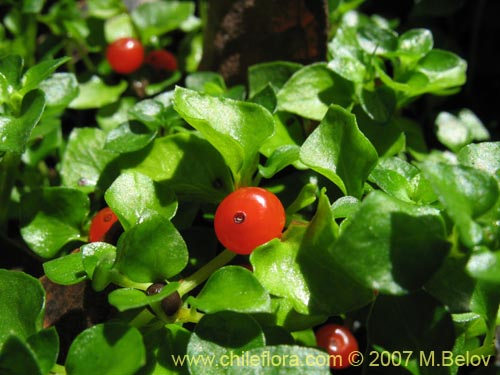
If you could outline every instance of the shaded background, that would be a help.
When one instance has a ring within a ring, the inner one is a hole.
[[[467,77],[467,82],[459,94],[448,97],[423,96],[413,107],[412,117],[416,118],[425,128],[429,132],[433,132],[433,125],[436,114],[443,110],[453,112],[465,108],[469,108],[481,119],[492,135],[492,140],[500,141],[500,94],[500,21],[498,17],[500,13],[500,1],[496,0],[368,0],[359,9],[369,14],[378,14],[391,19],[396,18],[401,21],[397,31],[404,31],[411,28],[429,28],[433,33],[435,47],[453,51],[466,60],[468,64]],[[440,146],[434,143],[431,138],[431,146]]]

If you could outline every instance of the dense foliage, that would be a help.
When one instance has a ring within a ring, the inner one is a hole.
[[[439,149],[429,149],[421,126],[404,111],[423,95],[445,96],[457,93],[466,81],[467,61],[450,51],[435,48],[431,31],[419,27],[398,33],[395,21],[355,11],[361,1],[330,1],[332,27],[328,60],[304,66],[293,62],[277,61],[253,65],[248,72],[248,85],[228,87],[216,72],[196,72],[201,52],[202,24],[193,1],[152,1],[129,9],[119,0],[58,1],[26,0],[3,3],[5,14],[0,30],[0,219],[2,254],[13,258],[27,250],[43,263],[44,274],[55,283],[66,285],[88,282],[96,292],[104,292],[116,311],[112,318],[81,332],[60,357],[59,336],[63,333],[43,325],[45,292],[36,274],[0,269],[0,372],[8,374],[112,374],[330,374],[326,352],[317,346],[313,332],[326,322],[350,326],[365,360],[352,373],[456,374],[462,371],[457,360],[432,366],[431,352],[439,364],[442,352],[454,358],[475,356],[493,365],[495,331],[500,297],[500,147],[471,109],[440,113],[435,120]],[[234,254],[218,245],[212,221],[218,204],[236,188],[259,185],[277,194],[287,211],[284,234],[256,248],[248,257]],[[167,49],[177,55],[176,70],[160,69],[146,62],[129,76],[113,72],[104,55],[108,44],[121,37],[136,37],[148,51]],[[110,206],[122,227],[117,241],[89,242],[89,227],[96,212]],[[220,362],[230,354],[264,356],[264,352],[279,358],[296,358],[302,365],[271,365],[262,361],[249,367]],[[175,361],[187,353],[192,358],[212,358],[213,362]],[[311,355],[317,360],[313,365],[304,365]]]

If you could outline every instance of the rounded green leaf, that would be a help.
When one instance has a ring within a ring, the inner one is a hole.
[[[56,363],[59,352],[59,337],[55,327],[51,327],[32,335],[28,338],[27,342],[31,350],[35,353],[38,364],[43,374],[47,374],[53,367]]]
[[[157,133],[141,123],[136,121],[130,121],[122,124],[108,133],[106,138],[106,142],[104,148],[107,150],[119,153],[131,152],[139,150],[147,146],[155,137]]]
[[[295,62],[277,61],[266,62],[253,65],[248,69],[249,97],[252,98],[267,87],[273,87],[280,89],[291,76],[303,66]]]
[[[427,29],[411,29],[400,35],[398,39],[398,53],[404,55],[404,57],[413,60],[417,60],[424,56],[432,50],[434,42],[433,41],[433,37],[431,31]]]
[[[378,191],[369,195],[361,204],[358,210],[351,218],[332,247],[332,252],[337,263],[353,278],[367,287],[389,294],[405,294],[420,287],[438,270],[447,254],[449,245],[445,240],[445,229],[444,222],[438,210],[430,207],[414,205],[389,196]]]
[[[222,200],[233,188],[231,173],[220,154],[208,141],[194,134],[186,132],[156,139],[148,150],[143,153],[130,155],[121,159],[123,163],[123,169],[132,172],[138,172],[149,177],[156,182],[164,183],[168,189],[173,189],[179,199],[190,201],[201,201],[216,203]],[[159,185],[155,184],[156,188],[163,190]]]
[[[85,128],[74,128],[70,135],[61,163],[61,176],[63,185],[78,189],[86,193],[90,193],[94,191],[98,182],[102,172],[106,166],[117,154],[104,149],[106,135],[101,129],[87,127]]]
[[[332,315],[342,313],[356,309],[370,302],[373,298],[373,292],[358,281],[344,270],[344,265],[336,259],[336,248],[332,247],[337,236],[338,227],[333,217],[330,205],[326,196],[321,193],[316,214],[308,226],[300,225],[291,225],[280,240],[273,240],[255,250],[250,257],[255,276],[267,290],[275,296],[284,297],[290,301],[297,312],[306,315]]]
[[[101,242],[95,242],[86,244],[81,247],[81,252],[80,254],[82,259],[81,261],[85,271],[89,278],[93,279],[94,275],[94,271],[99,264],[106,264],[110,265],[114,264],[114,262],[116,255],[116,250],[115,246],[107,243]]]
[[[243,183],[247,183],[255,171],[259,150],[266,139],[273,134],[274,122],[272,115],[263,107],[256,104],[202,94],[194,91],[177,87],[174,94],[174,108],[188,123],[199,131],[222,155],[232,172],[237,183],[241,178]]]
[[[0,350],[9,335],[14,335],[22,340],[26,340],[30,336],[41,330],[43,321],[45,298],[45,292],[40,282],[36,279],[25,273],[0,269],[0,310]]]
[[[79,84],[79,95],[69,104],[69,108],[76,109],[85,109],[100,108],[108,104],[114,103],[119,99],[121,95],[126,89],[128,85],[126,81],[120,81],[120,83],[114,86],[109,86],[102,81],[98,76],[92,76],[89,81]]]
[[[423,74],[429,79],[429,85],[435,89],[443,89],[463,85],[466,80],[466,73],[467,65],[466,61],[461,58],[457,55],[451,52],[437,49],[434,49],[421,60],[419,62],[415,70]]]
[[[84,280],[86,275],[82,261],[82,256],[79,252],[56,258],[56,259],[43,263],[44,274],[52,281],[58,284],[65,285],[72,285]]]
[[[482,240],[482,235],[480,227],[473,220],[486,212],[497,202],[499,195],[499,190],[497,180],[484,171],[465,166],[447,164],[428,161],[421,165],[423,175],[430,183],[434,191],[443,205],[448,214],[458,227],[461,239],[466,246],[472,246]]]
[[[370,142],[358,128],[355,116],[340,106],[332,105],[329,109],[321,123],[306,140],[303,144],[300,151],[300,159],[303,163],[332,181],[346,194],[356,197],[360,197],[363,191],[365,182],[370,172],[375,166],[377,159],[377,152]]]
[[[13,117],[0,114],[0,152],[5,151],[21,154],[25,150],[28,140],[33,129],[40,119],[45,108],[45,97],[43,91],[38,88],[29,92],[23,97],[21,105],[21,112],[19,117]]]
[[[189,303],[201,310],[207,313],[213,313],[226,310],[231,311],[251,313],[258,312],[270,312],[271,308],[271,303],[270,296],[250,271],[240,266],[227,266],[218,270],[210,276],[205,285],[196,298],[190,298]]]
[[[156,2],[143,3],[133,10],[131,15],[135,26],[137,27],[143,40],[147,41],[151,38],[156,37],[173,30],[177,28],[194,13],[195,7],[194,2],[174,1]]]
[[[361,48],[369,55],[382,55],[394,52],[397,48],[397,34],[393,31],[389,29],[385,29],[380,27],[374,23],[370,23],[360,27],[357,31],[357,40]]]
[[[121,236],[118,243],[116,265],[117,269],[132,280],[139,282],[154,282],[166,279],[176,275],[184,269],[188,261],[188,254],[187,247],[182,237],[172,223],[167,219],[158,215],[147,217],[141,222],[132,227]]]
[[[171,219],[175,214],[178,205],[175,197],[173,193],[168,187],[168,185],[156,183],[147,176],[136,172],[125,172],[120,175],[107,190],[105,194],[105,199],[107,203],[118,217],[125,230],[128,229],[148,216],[156,214],[160,215],[167,219]]]
[[[149,296],[140,290],[132,288],[122,288],[112,291],[108,296],[109,303],[114,306],[120,311],[122,311],[147,306],[155,302],[159,302],[177,290],[179,283],[177,282],[172,282],[165,286],[159,293]]]
[[[141,334],[137,329],[123,324],[113,323],[106,323],[97,325],[84,331],[77,336],[71,344],[65,364],[66,370],[68,375],[87,375],[91,374],[114,375],[134,375],[145,363],[145,349]]]
[[[492,251],[483,247],[473,253],[469,260],[467,264],[467,272],[475,278],[489,282],[493,283],[500,284],[500,251]]]
[[[229,367],[221,366],[217,365],[232,353],[240,355],[251,349],[265,346],[265,338],[261,328],[254,319],[247,315],[234,312],[219,312],[217,313],[204,316],[197,325],[188,343],[187,351],[188,357],[201,359],[197,362],[192,361],[189,366],[190,374],[195,375],[220,375],[229,373]]]
[[[36,354],[31,349],[28,344],[16,336],[9,336],[5,342],[0,352],[0,370],[2,374],[15,375],[22,375],[26,374],[35,375],[43,375],[47,373],[41,371],[43,370],[38,362]]]
[[[72,241],[82,240],[85,238],[81,231],[82,226],[89,212],[89,199],[83,192],[73,189],[61,187],[47,187],[25,194],[21,200],[21,234],[32,250],[40,256],[44,258],[50,258],[56,255],[64,245]]]
[[[46,102],[47,106],[50,107],[65,108],[78,94],[78,83],[74,74],[70,73],[56,73],[39,84],[39,88],[43,90],[45,94]]]
[[[486,172],[494,176],[500,168],[500,142],[484,142],[477,144],[470,144],[461,149],[457,156],[460,163]]]
[[[318,63],[306,66],[298,71],[286,82],[277,95],[279,110],[297,114],[303,117],[315,120],[321,120],[327,111],[330,105],[334,103],[346,107],[351,103],[353,92],[353,84],[327,67],[327,63]]]

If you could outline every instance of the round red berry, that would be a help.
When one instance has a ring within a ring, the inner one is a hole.
[[[118,219],[114,212],[108,207],[107,207],[100,210],[93,218],[91,222],[89,233],[89,242],[104,242],[106,235],[111,228],[118,220]]]
[[[229,250],[239,254],[249,254],[258,246],[280,236],[283,230],[286,219],[285,211],[281,202],[274,194],[262,188],[256,187],[245,187],[237,190],[230,194],[221,202],[216,211],[214,220],[214,224],[216,235],[220,242]]]
[[[135,38],[125,37],[116,40],[107,47],[106,53],[106,57],[113,70],[118,73],[127,74],[134,72],[141,66],[144,60],[144,49],[142,43]]]
[[[319,329],[316,333],[316,340],[319,347],[326,349],[330,357],[330,367],[334,369],[343,369],[349,367],[352,361],[356,360],[356,354],[359,349],[357,340],[347,328],[341,325],[333,324],[326,324],[319,328]]]
[[[164,50],[154,50],[149,52],[146,58],[146,62],[151,65],[158,70],[173,71],[177,70],[177,60],[174,54],[168,51]]]

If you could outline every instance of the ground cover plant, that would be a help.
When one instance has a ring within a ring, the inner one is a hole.
[[[189,1],[151,1],[132,5],[113,0],[57,1],[24,0],[1,3],[0,50],[0,222],[2,268],[0,272],[0,374],[29,375],[274,374],[452,374],[495,373],[495,341],[500,299],[500,146],[472,110],[443,111],[435,117],[435,147],[410,109],[421,97],[447,97],[458,93],[467,81],[467,62],[456,53],[435,47],[432,31],[417,27],[402,31],[395,20],[366,14],[357,8],[363,1],[329,1],[331,27],[326,60],[308,64],[285,61],[262,62],[248,68],[247,83],[228,87],[219,73],[196,70],[201,57],[203,26],[199,5]],[[69,333],[61,322],[70,312],[72,294],[81,286],[83,305],[87,326]]]

